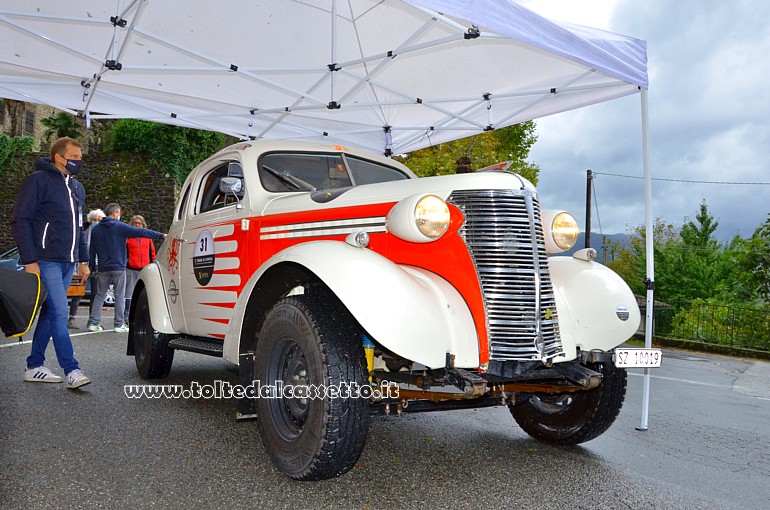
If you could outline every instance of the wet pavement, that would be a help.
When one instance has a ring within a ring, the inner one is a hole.
[[[366,447],[355,468],[341,478],[320,482],[294,482],[276,471],[265,453],[254,421],[235,422],[235,401],[223,399],[128,399],[123,385],[144,383],[137,374],[133,358],[125,355],[126,334],[105,332],[73,334],[76,356],[93,383],[78,390],[66,390],[63,384],[23,383],[21,374],[30,345],[4,340],[0,349],[0,508],[355,508],[364,509],[429,507],[433,508],[628,509],[757,509],[770,507],[770,363],[665,349],[663,367],[652,371],[649,429],[640,433],[642,370],[631,369],[626,403],[615,424],[602,437],[578,447],[557,447],[537,442],[520,430],[505,407],[373,418]],[[237,383],[236,371],[224,360],[178,351],[167,384],[212,384],[218,380]],[[47,366],[61,374],[51,346]]]

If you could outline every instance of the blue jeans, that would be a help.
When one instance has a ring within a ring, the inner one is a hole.
[[[39,261],[40,274],[41,280],[47,291],[47,297],[42,306],[35,331],[33,335],[31,354],[27,359],[27,368],[36,368],[45,364],[45,354],[49,341],[52,339],[59,364],[66,374],[80,367],[74,356],[74,352],[67,325],[68,317],[68,300],[66,295],[76,264],[59,262]]]

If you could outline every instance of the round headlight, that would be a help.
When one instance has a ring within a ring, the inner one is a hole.
[[[397,237],[406,241],[418,243],[425,243],[437,240],[448,230],[450,222],[450,211],[446,203],[441,197],[431,194],[416,194],[400,200],[389,212],[386,219],[386,227],[389,232]]]
[[[544,233],[544,237],[546,252],[550,254],[562,252],[571,248],[576,244],[578,236],[578,227],[577,222],[571,214],[562,210],[547,210],[542,212],[541,217]]]
[[[436,239],[442,236],[446,231],[449,225],[450,217],[449,209],[445,201],[434,195],[426,195],[419,200],[415,206],[414,213],[415,223],[420,232],[427,237],[431,239]]]
[[[570,213],[562,211],[556,215],[552,221],[551,228],[551,232],[554,243],[562,250],[567,250],[574,246],[577,241],[578,235],[578,228],[577,221]]]

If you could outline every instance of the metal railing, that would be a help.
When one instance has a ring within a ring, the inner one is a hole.
[[[755,352],[770,353],[770,308],[754,308],[712,304],[698,301],[690,303],[684,302],[670,304],[656,304],[653,314],[653,337],[664,339],[674,339],[693,344],[721,348],[737,352]]]

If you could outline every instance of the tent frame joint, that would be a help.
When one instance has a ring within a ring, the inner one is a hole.
[[[109,18],[111,22],[112,22],[113,26],[118,27],[118,26],[122,28],[126,26],[127,24],[127,20],[122,18],[120,18],[117,16],[113,16]]]

